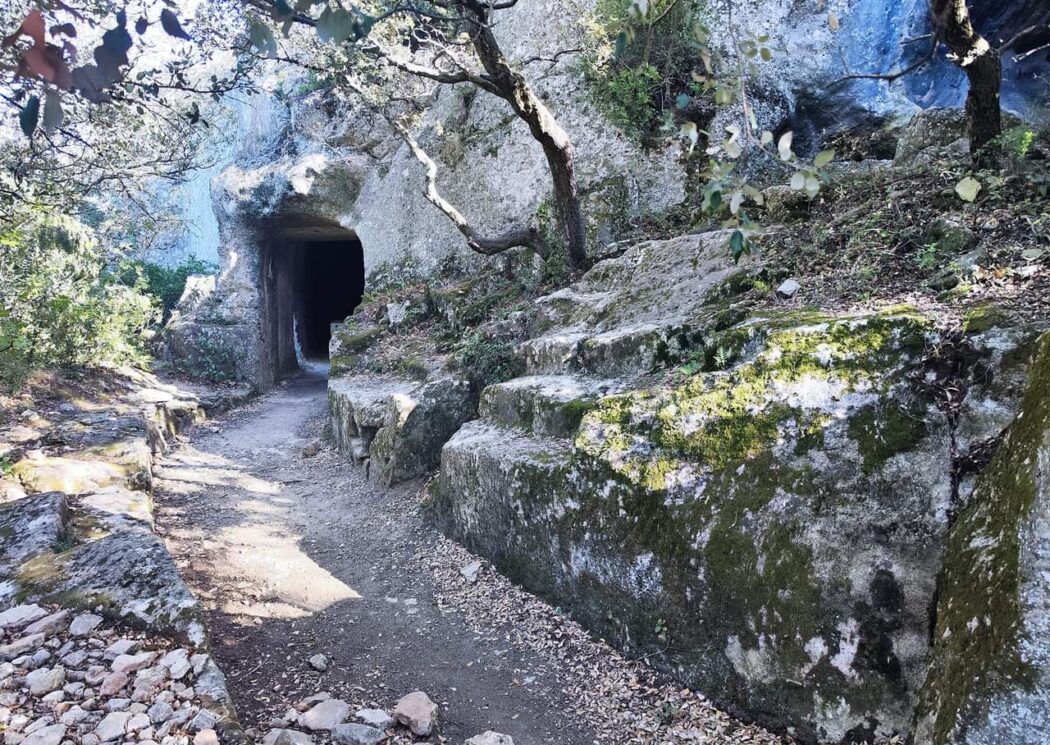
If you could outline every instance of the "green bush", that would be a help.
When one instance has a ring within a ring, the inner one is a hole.
[[[635,0],[598,0],[594,13],[587,24],[590,43],[583,59],[583,73],[590,83],[593,101],[600,111],[629,136],[643,144],[650,144],[665,119],[676,106],[679,95],[696,93],[691,71],[699,64],[691,32],[693,22],[703,13],[703,3],[698,0],[655,0],[649,4],[653,8],[652,23],[637,18],[630,12]],[[614,53],[614,40],[624,32],[629,32],[630,42]]]
[[[146,362],[147,329],[157,320],[158,310],[154,299],[145,292],[145,281],[141,273],[116,270],[89,228],[69,217],[34,213],[0,235],[0,378],[7,388],[17,387],[29,370],[40,367],[80,366],[104,363],[139,364]]]
[[[145,279],[145,291],[157,299],[165,322],[170,316],[172,311],[183,294],[188,277],[195,275],[204,275],[213,274],[216,269],[215,265],[194,257],[189,257],[174,268],[148,262],[135,262],[136,266],[141,269]]]
[[[461,368],[482,388],[486,386],[512,379],[524,373],[524,366],[521,360],[515,353],[515,344],[509,341],[490,339],[476,332],[466,339],[457,355],[457,361]]]
[[[611,71],[594,79],[595,102],[608,119],[630,137],[636,140],[642,140],[652,132],[658,113],[655,95],[661,88],[662,77],[658,69],[650,65],[643,65],[637,69],[625,68]]]

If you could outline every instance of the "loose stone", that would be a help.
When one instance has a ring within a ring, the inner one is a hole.
[[[74,618],[69,627],[69,633],[76,637],[86,636],[90,633],[102,623],[104,619],[97,615],[88,613],[84,613]]]
[[[65,684],[65,678],[66,672],[64,668],[57,667],[52,669],[46,668],[41,668],[33,671],[26,675],[25,681],[30,693],[35,696],[40,697],[50,693],[59,689]]]
[[[362,709],[356,712],[355,717],[358,721],[381,730],[386,730],[393,726],[395,722],[394,718],[385,711],[380,709]]]
[[[387,738],[384,732],[368,725],[356,723],[338,725],[333,731],[333,739],[341,745],[377,745]]]
[[[299,731],[287,729],[271,729],[263,739],[262,745],[313,745],[313,739],[308,735]]]
[[[21,741],[22,745],[60,745],[66,733],[66,726],[58,724],[42,727],[31,734]]]
[[[322,654],[317,654],[309,658],[309,665],[315,670],[319,672],[323,672],[327,671],[329,664],[328,658]]]
[[[393,712],[395,719],[410,729],[413,734],[423,737],[429,736],[434,728],[434,723],[438,709],[437,705],[424,693],[420,691],[416,691],[399,700]]]
[[[115,695],[123,689],[129,683],[129,678],[127,674],[123,672],[115,672],[105,675],[99,687],[99,694],[106,697]]]
[[[514,745],[513,739],[510,736],[492,731],[487,731],[480,735],[470,738],[466,741],[465,745]]]
[[[350,706],[345,702],[335,699],[331,699],[320,702],[299,718],[299,724],[310,730],[332,730],[338,725],[344,722],[350,713]]]
[[[36,605],[21,605],[9,609],[0,613],[0,628],[7,629],[19,629],[48,615],[46,610]]]
[[[95,729],[94,734],[103,742],[119,739],[123,737],[127,731],[127,725],[132,716],[129,712],[113,712],[106,715]]]

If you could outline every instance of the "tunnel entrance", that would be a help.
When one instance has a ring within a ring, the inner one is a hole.
[[[362,245],[357,238],[343,240],[303,242],[299,251],[299,262],[296,317],[301,351],[304,357],[311,360],[328,360],[332,324],[344,321],[359,306],[364,290],[364,267]]]
[[[352,314],[361,301],[365,284],[363,246],[355,234],[340,228],[330,228],[323,230],[287,232],[270,242],[264,250],[263,283],[266,298],[264,331],[276,379],[296,372],[303,366],[328,360],[332,324],[342,322]]]

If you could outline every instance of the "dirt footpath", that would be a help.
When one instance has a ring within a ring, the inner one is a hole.
[[[764,731],[736,724],[698,695],[658,680],[642,664],[627,661],[603,644],[590,640],[574,623],[483,565],[473,583],[459,572],[475,558],[424,525],[417,509],[420,482],[389,489],[370,483],[358,469],[320,443],[326,406],[326,381],[303,376],[217,422],[198,429],[156,468],[158,525],[187,580],[209,611],[215,655],[225,673],[243,725],[259,739],[272,727],[291,727],[286,712],[307,697],[323,691],[356,707],[391,709],[400,696],[421,689],[440,705],[441,742],[460,743],[489,729],[513,736],[516,745],[694,742],[778,742]],[[326,658],[320,672],[309,663],[316,654]],[[415,741],[403,731],[390,743]]]

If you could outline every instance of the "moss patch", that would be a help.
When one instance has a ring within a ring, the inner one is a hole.
[[[1023,657],[1019,644],[1025,632],[1020,593],[1022,580],[1020,531],[1036,499],[1038,454],[1050,430],[1050,336],[1043,336],[1032,366],[1030,380],[1018,415],[988,467],[980,474],[970,503],[953,525],[940,581],[934,636],[936,647],[919,706],[920,719],[928,719],[935,745],[947,743],[960,729],[985,717],[990,700],[998,694],[1032,686],[1035,672]]]

